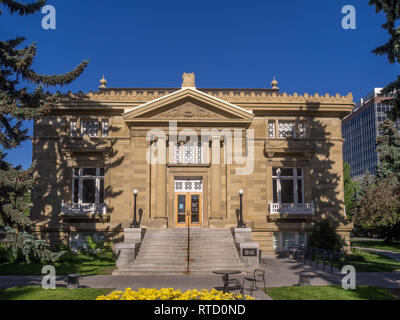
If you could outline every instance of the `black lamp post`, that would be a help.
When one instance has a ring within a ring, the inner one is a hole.
[[[139,228],[140,226],[140,222],[137,221],[136,214],[136,204],[138,192],[138,190],[136,189],[133,190],[134,198],[134,210],[133,223],[132,221],[131,227],[135,228]]]
[[[239,190],[240,204],[240,209],[238,210],[237,211],[238,224],[238,228],[245,228],[246,226],[243,220],[242,202],[242,198],[244,193],[244,190],[242,189]]]

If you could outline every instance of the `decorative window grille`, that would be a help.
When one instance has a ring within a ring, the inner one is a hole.
[[[268,137],[271,138],[275,138],[275,121],[269,121],[268,124]]]
[[[102,137],[108,137],[109,133],[109,124],[108,120],[103,120],[102,123]]]
[[[72,137],[76,137],[77,135],[77,122],[76,120],[72,120],[70,123],[70,136]]]
[[[98,132],[99,122],[97,121],[82,121],[81,124],[81,132],[82,136],[87,134],[88,135],[91,137],[96,137],[98,136]]]
[[[280,139],[281,138],[293,137],[296,138],[301,137],[305,137],[306,133],[305,122],[303,121],[297,122],[297,128],[296,125],[296,121],[279,121],[278,134]]]
[[[174,191],[177,192],[202,192],[202,186],[203,184],[201,179],[183,179],[181,178],[174,181]]]
[[[192,144],[187,143],[183,145],[176,144],[175,147],[175,151],[174,155],[175,159],[175,163],[191,164],[202,163],[203,159],[203,148],[201,144],[194,145]]]
[[[279,134],[279,138],[294,137],[295,135],[295,124],[297,124],[293,121],[279,121],[279,129],[278,127]]]
[[[93,204],[104,203],[104,168],[73,168],[72,191],[72,202],[78,204]]]
[[[202,163],[203,159],[203,149],[201,144],[198,144],[197,147],[197,163]]]
[[[189,144],[184,144],[183,149],[184,150],[183,154],[184,160],[183,158],[183,163],[187,163],[186,164],[190,163],[194,163],[194,150],[193,145]]]
[[[176,181],[175,184],[175,191],[182,191],[183,189],[183,181]]]
[[[192,188],[192,182],[190,181],[186,181],[185,184],[185,189],[187,190],[191,190]]]
[[[175,163],[180,163],[181,161],[181,147],[178,143],[176,146],[175,144]]]

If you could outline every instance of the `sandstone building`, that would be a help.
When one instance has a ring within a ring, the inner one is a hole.
[[[243,190],[243,219],[247,226],[252,228],[252,239],[260,244],[263,254],[287,250],[290,244],[304,244],[307,232],[316,219],[330,218],[336,223],[339,233],[348,240],[350,227],[345,220],[343,183],[341,119],[350,113],[354,105],[352,95],[304,95],[280,93],[275,78],[270,89],[220,89],[196,88],[194,74],[184,74],[182,88],[107,88],[104,76],[97,92],[64,95],[60,104],[47,117],[34,121],[33,160],[37,160],[37,172],[40,176],[40,183],[32,193],[33,201],[32,217],[36,222],[34,230],[53,244],[64,243],[79,244],[85,235],[92,234],[115,240],[122,239],[123,229],[132,223],[134,201],[133,190],[137,190],[137,209],[143,209],[142,226],[146,228],[180,228],[189,225],[195,228],[229,228],[237,225],[236,211],[240,204],[239,190]],[[158,161],[163,154],[166,161]],[[242,140],[234,139],[240,133]]]

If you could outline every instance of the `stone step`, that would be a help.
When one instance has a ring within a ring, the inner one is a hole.
[[[139,252],[140,254],[140,251],[145,252],[154,252],[158,253],[169,252],[176,252],[178,253],[183,252],[187,252],[187,247],[168,247],[160,248],[162,247],[157,248],[145,247],[144,248],[140,248]]]
[[[131,266],[116,270],[113,274],[140,274],[147,273],[168,274],[185,273],[187,268],[187,248],[188,244],[187,229],[148,229],[141,244],[136,260]],[[210,274],[213,270],[222,269],[229,269],[248,270],[240,260],[230,229],[190,229],[190,271],[195,273]]]
[[[170,257],[174,257],[177,259],[182,259],[187,257],[187,254],[173,254],[175,255],[169,254],[158,254],[151,253],[147,254],[139,254],[137,257],[137,259],[144,258],[161,259]]]
[[[158,265],[167,266],[169,267],[172,266],[186,267],[187,266],[187,262],[185,259],[181,260],[174,260],[170,259],[172,260],[157,260]],[[150,264],[153,265],[154,263],[154,259],[137,259],[133,265],[146,265]]]
[[[142,240],[142,245],[148,244],[155,245],[183,245],[187,246],[188,241],[176,240],[170,240],[166,239],[158,240],[151,240],[147,239],[143,241]]]
[[[206,261],[191,259],[190,265],[192,266],[203,265],[205,266],[210,265],[232,265],[230,266],[238,265],[242,265],[241,263],[236,260],[228,260],[230,259],[223,260],[225,259],[217,260],[212,260]]]
[[[164,266],[166,265],[147,264],[135,264],[130,267],[125,269],[139,271],[139,270],[146,271],[186,271],[188,266],[184,265],[172,265]]]
[[[140,246],[140,249],[152,249],[159,250],[159,251],[171,249],[169,250],[175,250],[179,251],[179,249],[186,249],[187,251],[187,245],[183,246],[179,245],[174,246],[160,245],[146,245],[148,244]]]

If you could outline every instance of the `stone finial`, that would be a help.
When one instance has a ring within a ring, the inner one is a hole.
[[[280,88],[278,87],[277,86],[278,82],[275,77],[274,75],[273,81],[271,83],[272,89],[274,89],[278,90]]]
[[[187,87],[195,88],[196,87],[195,82],[195,75],[192,71],[192,73],[183,73],[182,77],[183,81],[182,84],[182,88]]]
[[[104,74],[101,80],[100,81],[101,86],[100,84],[99,89],[107,88],[106,87],[107,82],[105,78],[104,79]]]

